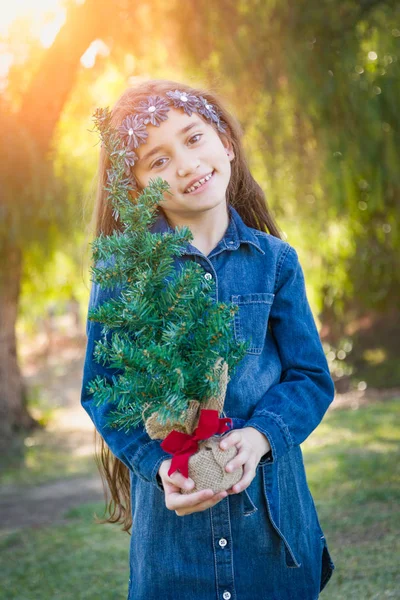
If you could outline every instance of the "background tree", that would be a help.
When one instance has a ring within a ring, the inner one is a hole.
[[[103,9],[108,5],[88,0],[82,5],[69,5],[65,24],[48,50],[43,50],[42,57],[33,52],[34,67],[32,76],[24,91],[20,91],[19,106],[13,106],[10,97],[0,106],[0,119],[5,142],[2,146],[0,158],[2,196],[1,200],[0,251],[2,268],[0,275],[0,425],[2,437],[9,437],[14,429],[34,426],[34,421],[26,410],[22,382],[17,357],[15,327],[17,317],[24,252],[32,245],[39,244],[42,261],[58,241],[60,232],[66,233],[66,194],[62,192],[61,183],[54,178],[51,155],[51,144],[56,125],[66,101],[73,87],[80,64],[80,58],[90,43],[105,31],[113,23],[112,12],[108,7],[108,21],[105,17]]]
[[[17,316],[43,313],[43,286],[49,288],[63,270],[68,253],[70,273],[82,272],[81,254],[85,253],[80,205],[96,170],[97,147],[88,131],[93,108],[110,104],[134,77],[163,77],[212,86],[224,96],[242,123],[252,169],[290,243],[296,246],[306,267],[309,297],[322,326],[321,332],[335,379],[343,381],[350,376],[367,381],[369,385],[398,385],[399,341],[394,325],[400,322],[396,300],[399,287],[399,163],[398,130],[400,7],[394,2],[367,1],[311,2],[238,0],[171,2],[120,0],[115,2],[87,0],[79,5],[66,0],[67,17],[55,40],[45,47],[24,35],[26,22],[15,23],[1,43],[15,58],[3,87],[0,121],[4,141],[1,151],[0,243],[2,264],[0,279],[0,408],[3,433],[33,424],[24,407],[22,382],[18,367],[15,330]],[[53,291],[53,301],[77,287],[73,274],[69,282]]]
[[[16,22],[2,38],[4,55],[11,54],[14,60],[5,81],[0,82],[5,91],[0,107],[0,123],[5,141],[0,151],[0,180],[2,191],[0,202],[0,258],[2,266],[0,277],[0,431],[4,440],[8,439],[15,430],[33,428],[36,424],[26,408],[26,397],[17,357],[16,322],[19,312],[21,281],[43,275],[43,270],[54,254],[82,225],[77,216],[81,198],[70,198],[78,186],[71,172],[72,160],[61,174],[57,163],[60,140],[59,126],[61,117],[77,86],[83,70],[82,58],[89,49],[88,61],[93,60],[92,84],[105,67],[95,58],[111,55],[110,60],[120,64],[127,61],[127,70],[133,71],[132,60],[142,60],[144,70],[148,62],[149,39],[154,38],[151,51],[162,54],[165,63],[165,52],[168,41],[164,43],[164,34],[168,29],[168,22],[162,19],[162,4],[156,18],[151,19],[150,4],[140,4],[127,0],[87,0],[76,5],[72,0],[67,0],[65,22],[53,42],[47,47],[30,38],[29,23],[23,19]],[[34,293],[34,287],[28,280],[26,288]],[[80,256],[75,255],[76,264],[80,265]],[[83,128],[89,125],[87,117]],[[134,30],[141,34],[132,36]],[[172,53],[173,43],[168,43]],[[26,274],[27,266],[32,272]]]
[[[180,23],[196,22],[194,28],[181,27],[182,46],[188,47],[186,69],[202,74],[211,82],[218,82],[241,118],[252,151],[251,160],[279,222],[284,225],[289,241],[300,247],[310,266],[308,274],[322,327],[321,333],[339,377],[352,372],[362,378],[366,376],[371,385],[398,385],[399,329],[400,245],[399,224],[400,202],[399,147],[397,143],[400,122],[397,104],[400,88],[399,48],[400,44],[399,5],[394,2],[366,1],[362,2],[344,1],[333,6],[330,2],[295,2],[283,0],[277,3],[243,2],[224,0],[209,10],[207,2],[187,2]]]

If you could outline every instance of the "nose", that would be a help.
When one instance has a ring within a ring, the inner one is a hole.
[[[196,171],[200,165],[200,161],[196,156],[192,155],[188,155],[187,153],[183,152],[177,159],[177,172],[178,176],[183,178],[187,175]]]

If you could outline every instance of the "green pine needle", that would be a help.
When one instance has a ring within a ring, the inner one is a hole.
[[[230,376],[245,355],[247,343],[236,342],[233,331],[233,320],[238,307],[230,303],[214,302],[215,282],[206,280],[201,266],[191,261],[176,264],[177,259],[184,254],[186,245],[194,239],[188,227],[176,228],[174,232],[152,234],[149,230],[157,217],[157,209],[170,189],[168,183],[160,178],[152,180],[136,199],[131,197],[132,187],[124,172],[124,154],[117,132],[112,128],[109,108],[97,110],[94,116],[95,124],[109,157],[111,166],[105,188],[114,211],[122,223],[122,231],[115,230],[108,236],[101,234],[92,242],[92,279],[103,289],[119,288],[119,293],[89,312],[88,319],[103,324],[103,338],[95,343],[94,360],[105,367],[116,370],[116,375],[92,378],[87,387],[96,405],[107,404],[107,421],[109,426],[127,432],[136,427],[153,413],[157,411],[159,421],[183,419],[190,401],[194,399],[204,403],[218,392],[222,367],[215,369],[216,360],[221,356],[227,364]]]

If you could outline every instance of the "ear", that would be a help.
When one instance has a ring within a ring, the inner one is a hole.
[[[227,137],[223,136],[222,137],[222,142],[224,146],[226,152],[231,162],[235,157],[233,147],[230,141]]]

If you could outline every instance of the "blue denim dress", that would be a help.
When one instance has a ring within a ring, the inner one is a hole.
[[[250,343],[246,354],[229,382],[224,407],[224,415],[232,418],[234,428],[252,426],[264,434],[270,442],[271,452],[262,457],[251,485],[239,494],[229,495],[212,508],[183,517],[166,508],[163,490],[157,475],[161,462],[172,457],[160,447],[160,441],[150,439],[142,425],[129,433],[107,429],[104,422],[110,406],[96,407],[86,389],[87,382],[98,374],[110,379],[114,372],[93,361],[94,344],[101,336],[101,324],[88,321],[86,358],[84,367],[81,402],[111,450],[130,470],[132,508],[132,532],[130,546],[130,572],[128,600],[316,600],[333,573],[334,567],[307,482],[300,445],[320,423],[334,396],[334,387],[306,294],[303,274],[295,249],[286,242],[266,233],[246,226],[236,210],[229,205],[229,224],[224,236],[207,257],[189,243],[184,255],[176,260],[176,269],[187,260],[194,260],[204,268],[204,277],[215,280],[215,300],[237,304],[239,309],[234,318],[234,331],[236,338]],[[118,289],[104,291],[93,283],[89,303],[90,309],[119,293]],[[160,207],[157,220],[151,227],[152,232],[172,231]]]

